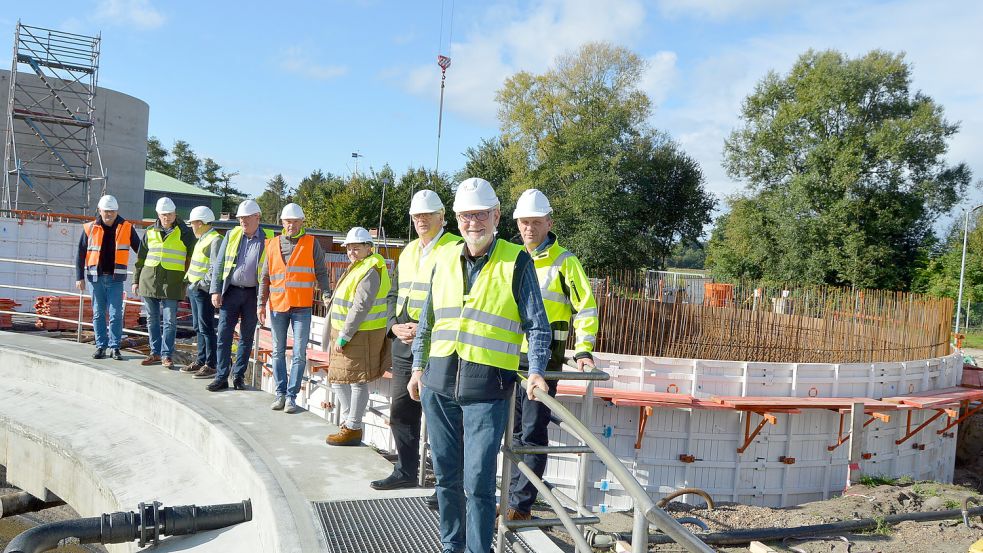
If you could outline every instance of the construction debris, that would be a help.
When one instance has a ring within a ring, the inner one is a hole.
[[[39,315],[54,318],[38,318],[35,324],[38,329],[53,330],[75,330],[78,326],[76,322],[79,318],[79,306],[82,301],[82,308],[81,321],[86,322],[92,322],[92,305],[91,298],[80,296],[40,296],[35,303],[35,312]],[[136,328],[139,322],[140,306],[124,303],[124,313],[123,324],[124,328]]]

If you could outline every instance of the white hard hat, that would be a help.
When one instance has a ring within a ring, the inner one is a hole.
[[[98,209],[116,211],[118,210],[118,201],[114,196],[110,195],[103,195],[99,200],[97,205]]]
[[[240,203],[237,209],[236,217],[243,217],[261,213],[261,209],[257,202],[251,199],[247,199]]]
[[[176,207],[174,203],[170,198],[166,197],[161,197],[156,204],[156,212],[159,214],[163,214],[172,213],[176,212]]]
[[[354,227],[348,231],[345,239],[341,245],[343,246],[356,243],[374,243],[373,239],[367,230],[362,227]]]
[[[546,196],[540,191],[536,189],[528,189],[522,193],[518,200],[512,218],[517,219],[521,217],[542,217],[552,214],[552,208]]]
[[[493,188],[489,182],[483,179],[474,177],[463,180],[458,186],[455,197],[453,208],[455,212],[486,210],[492,209],[500,204],[499,200]]]
[[[280,215],[280,219],[305,219],[305,215],[300,205],[293,203],[289,203],[283,207]]]
[[[193,208],[188,219],[189,222],[194,221],[199,221],[206,224],[213,222],[215,218],[214,214],[210,208],[206,206],[198,206]]]
[[[421,190],[415,193],[411,201],[409,212],[410,215],[429,213],[433,213],[444,210],[444,205],[440,198],[434,191],[428,190]]]

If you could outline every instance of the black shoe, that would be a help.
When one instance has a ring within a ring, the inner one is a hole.
[[[437,495],[435,491],[433,494],[429,496],[424,499],[427,507],[434,510],[438,509],[438,504]]]
[[[214,380],[206,386],[206,389],[211,392],[217,392],[222,390],[226,390],[230,387],[226,378],[222,380]]]
[[[233,388],[236,390],[243,390],[245,389],[245,385],[244,380],[243,378],[235,378],[233,382]]]
[[[377,490],[390,490],[416,487],[416,481],[412,479],[406,478],[394,472],[384,479],[374,481],[370,482],[370,487]]]
[[[97,348],[95,352],[92,356],[93,359],[103,359],[106,357],[105,352],[105,348]]]
[[[113,348],[111,355],[112,359],[117,360],[123,360],[123,358],[119,349],[115,348],[114,350]]]

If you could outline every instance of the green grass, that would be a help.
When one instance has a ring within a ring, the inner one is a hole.
[[[863,475],[860,479],[860,484],[865,486],[872,487],[884,485],[894,485],[898,484],[900,479],[879,475]]]
[[[877,525],[874,529],[866,530],[857,533],[864,535],[871,535],[890,536],[892,532],[892,528],[890,524],[888,524],[883,516],[878,516],[873,519],[876,521]]]
[[[944,506],[946,510],[951,510],[956,509],[960,507],[960,503],[958,501],[951,499],[949,499],[944,502]]]
[[[966,347],[978,349],[983,349],[983,333],[967,333],[963,341],[963,346]]]
[[[911,489],[915,494],[925,497],[938,497],[942,495],[942,490],[938,486],[927,483],[921,483],[921,482],[913,485]]]

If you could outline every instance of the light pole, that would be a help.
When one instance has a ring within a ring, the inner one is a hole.
[[[357,179],[358,175],[358,159],[364,157],[366,157],[357,151],[354,152],[352,152],[351,157],[354,158],[355,169],[354,170],[354,175]]]
[[[955,329],[955,333],[958,334],[960,330],[960,321],[964,283],[964,278],[968,237],[968,226],[969,216],[978,209],[983,208],[983,204],[980,204],[967,211],[964,212],[964,230],[959,285],[958,293]]]
[[[388,176],[384,176],[380,178],[380,182],[382,186],[382,193],[378,229],[378,233],[382,234],[384,241],[384,247],[388,246],[383,229],[383,216],[385,201],[385,193],[388,186],[392,181]]]

